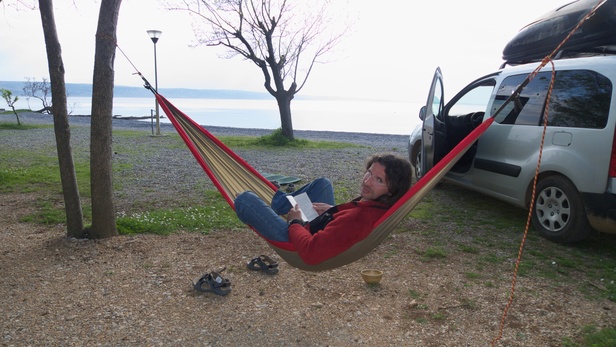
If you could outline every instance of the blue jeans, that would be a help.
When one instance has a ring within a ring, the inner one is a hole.
[[[283,242],[288,242],[288,224],[280,215],[286,214],[292,207],[286,196],[290,195],[294,196],[306,192],[311,201],[316,202],[320,202],[334,205],[334,192],[331,182],[326,178],[319,178],[307,184],[294,192],[289,194],[279,190],[275,194],[272,199],[270,207],[261,199],[257,195],[250,191],[243,192],[237,196],[234,202],[236,214],[242,222],[254,228],[260,235],[269,240]]]

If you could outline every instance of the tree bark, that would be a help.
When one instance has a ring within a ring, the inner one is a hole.
[[[58,39],[53,10],[52,0],[39,0],[39,7],[45,40],[50,78],[52,98],[52,109],[62,189],[64,199],[67,223],[67,236],[79,238],[83,237],[84,228],[82,208],[80,199],[70,141],[70,130],[68,118],[66,90],[64,76],[65,71],[61,54],[61,47]]]
[[[96,42],[92,98],[90,159],[91,177],[92,211],[92,227],[90,231],[90,238],[104,238],[118,235],[113,196],[112,158],[112,113],[113,107],[114,67],[116,44],[116,31],[121,0],[101,0],[96,38]]]
[[[278,106],[281,119],[281,128],[283,135],[287,138],[292,141],[294,140],[294,134],[292,121],[291,106],[291,101],[293,97],[282,96],[276,98]]]

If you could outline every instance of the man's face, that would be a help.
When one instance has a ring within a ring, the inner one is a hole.
[[[365,200],[375,200],[383,195],[389,194],[386,175],[384,166],[380,164],[375,162],[369,167],[364,176],[362,180],[361,191],[361,197]]]

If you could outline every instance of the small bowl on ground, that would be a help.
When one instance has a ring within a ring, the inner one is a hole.
[[[363,280],[368,284],[375,284],[379,283],[382,277],[383,273],[383,271],[371,269],[366,269],[368,270],[362,270],[361,273]]]

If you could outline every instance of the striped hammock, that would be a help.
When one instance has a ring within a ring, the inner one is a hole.
[[[245,161],[204,128],[199,125],[176,107],[160,94],[154,92],[157,100],[179,134],[198,162],[227,202],[234,210],[234,197],[243,192],[249,190],[255,193],[265,202],[270,202],[277,188]],[[367,237],[337,256],[324,261],[316,265],[309,265],[303,262],[290,242],[277,242],[265,239],[276,253],[290,265],[303,270],[312,271],[319,271],[337,268],[355,261],[363,257],[380,244],[413,209],[421,200],[443,177],[491,124],[495,118],[490,117],[477,127],[448,154],[430,170],[395,204],[373,225],[373,230]]]

